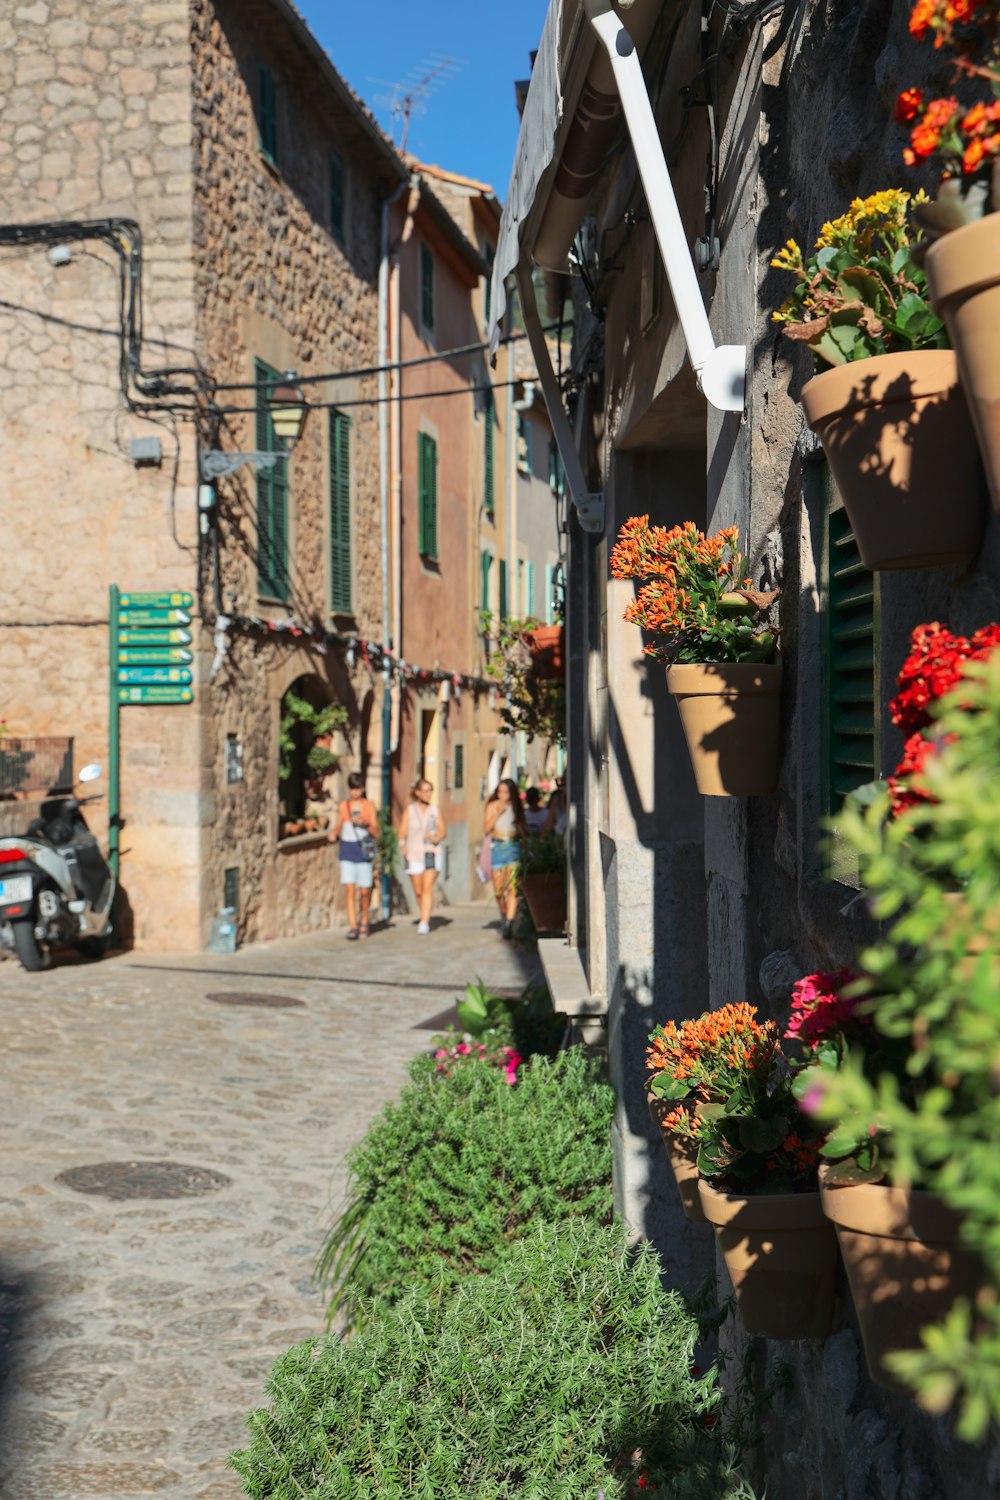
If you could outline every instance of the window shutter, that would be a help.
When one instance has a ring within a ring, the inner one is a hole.
[[[437,557],[437,444],[433,439],[421,432],[418,436],[418,549],[421,555],[434,561]]]
[[[276,94],[276,89],[274,75],[266,65],[261,64],[258,69],[257,119],[259,134],[259,146],[264,155],[273,163],[277,163]]]
[[[427,535],[428,545],[427,556],[436,560],[438,556],[437,529],[437,443],[428,437],[426,444],[428,459],[428,522]]]
[[[426,245],[420,244],[420,295],[421,321],[426,331],[433,332],[435,325],[435,288],[434,281],[435,269],[433,255]]]
[[[345,176],[343,160],[338,153],[332,152],[330,156],[330,224],[333,235],[341,242],[344,238],[344,198]]]
[[[526,615],[533,616],[535,612],[535,574],[536,570],[534,561],[527,561],[525,565],[525,593],[524,610]]]
[[[330,510],[330,588],[331,609],[336,612],[350,613],[352,609],[351,524],[350,497],[350,447],[351,421],[342,413],[331,409],[329,416]]]
[[[493,558],[489,551],[484,551],[481,555],[481,610],[490,611],[490,595],[491,573]]]
[[[865,569],[843,508],[829,512],[827,542],[828,571],[827,758],[827,811],[835,815],[850,792],[877,778],[875,644],[875,588],[873,575]]]
[[[484,393],[484,508],[489,517],[494,514],[495,506],[494,451],[494,414],[495,408],[492,388],[487,386]]]
[[[498,612],[501,621],[506,620],[508,616],[507,589],[507,563],[505,559],[500,559],[499,566],[499,589]]]
[[[288,490],[287,459],[283,458],[271,468],[257,470],[258,584],[260,593],[267,597],[286,600],[289,592],[288,548]],[[275,437],[271,415],[266,403],[271,387],[261,388],[261,383],[279,379],[278,372],[260,361],[255,361],[255,378],[258,383],[256,421],[256,447],[263,452],[283,452],[282,443]]]
[[[554,624],[554,569],[552,565],[546,565],[545,571],[544,623],[549,624]]]

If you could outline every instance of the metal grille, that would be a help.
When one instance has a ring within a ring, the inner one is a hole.
[[[239,867],[231,867],[224,870],[224,896],[223,903],[224,907],[236,911],[239,905]]]
[[[73,738],[0,738],[0,797],[8,798],[44,793],[71,792],[74,786],[73,763]]]
[[[847,795],[877,777],[875,643],[875,589],[873,575],[864,568],[844,510],[832,510],[828,517],[828,623],[829,639],[828,674],[829,694],[827,708],[829,759],[827,811],[835,815]]]

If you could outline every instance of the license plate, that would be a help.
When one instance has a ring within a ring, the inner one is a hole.
[[[21,876],[0,881],[0,906],[24,902],[30,900],[32,895],[32,880],[30,876]]]

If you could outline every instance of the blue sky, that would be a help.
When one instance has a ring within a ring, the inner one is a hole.
[[[453,77],[439,77],[425,103],[425,112],[411,118],[407,148],[427,162],[491,183],[502,202],[506,194],[518,128],[513,81],[529,76],[529,53],[537,47],[547,8],[547,0],[508,0],[498,9],[476,0],[374,0],[349,6],[345,0],[296,0],[299,9],[336,66],[399,144],[399,123],[390,131],[390,111],[376,101],[392,91],[373,77],[391,83],[423,77],[443,55],[459,59],[463,64]]]

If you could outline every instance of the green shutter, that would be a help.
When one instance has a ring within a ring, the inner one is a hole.
[[[435,292],[434,277],[435,269],[433,255],[426,245],[421,244],[419,261],[420,267],[420,295],[421,321],[424,328],[432,333],[435,326]]]
[[[266,597],[287,601],[289,592],[288,547],[288,490],[287,459],[283,458],[271,468],[257,469],[258,580],[260,593]],[[283,452],[283,444],[274,434],[272,419],[267,403],[271,387],[257,391],[256,432],[256,447],[262,452]],[[255,361],[255,378],[258,383],[280,379],[279,373],[261,361]]]
[[[337,152],[331,152],[329,168],[330,176],[330,221],[331,231],[338,240],[344,241],[344,162]]]
[[[418,439],[418,548],[421,555],[435,561],[438,555],[437,540],[437,444],[429,435],[420,432]]]
[[[260,64],[258,70],[257,117],[260,150],[273,163],[277,162],[276,90],[274,75],[266,65]]]
[[[544,623],[549,624],[554,623],[554,569],[552,565],[546,565],[545,571]]]
[[[494,443],[495,405],[492,387],[486,386],[484,395],[484,508],[488,516],[492,516],[495,510]]]
[[[493,556],[489,551],[484,551],[481,555],[481,610],[490,611],[490,591]]]
[[[343,414],[332,409],[329,414],[330,516],[330,593],[331,609],[335,612],[348,613],[352,611],[351,521],[350,496],[350,448],[351,420]]]
[[[534,617],[536,596],[536,586],[535,581],[536,569],[534,561],[527,561],[525,565],[525,615]]]
[[[507,588],[507,563],[505,559],[500,559],[499,566],[499,589],[498,612],[501,621],[507,619],[508,615]]]

